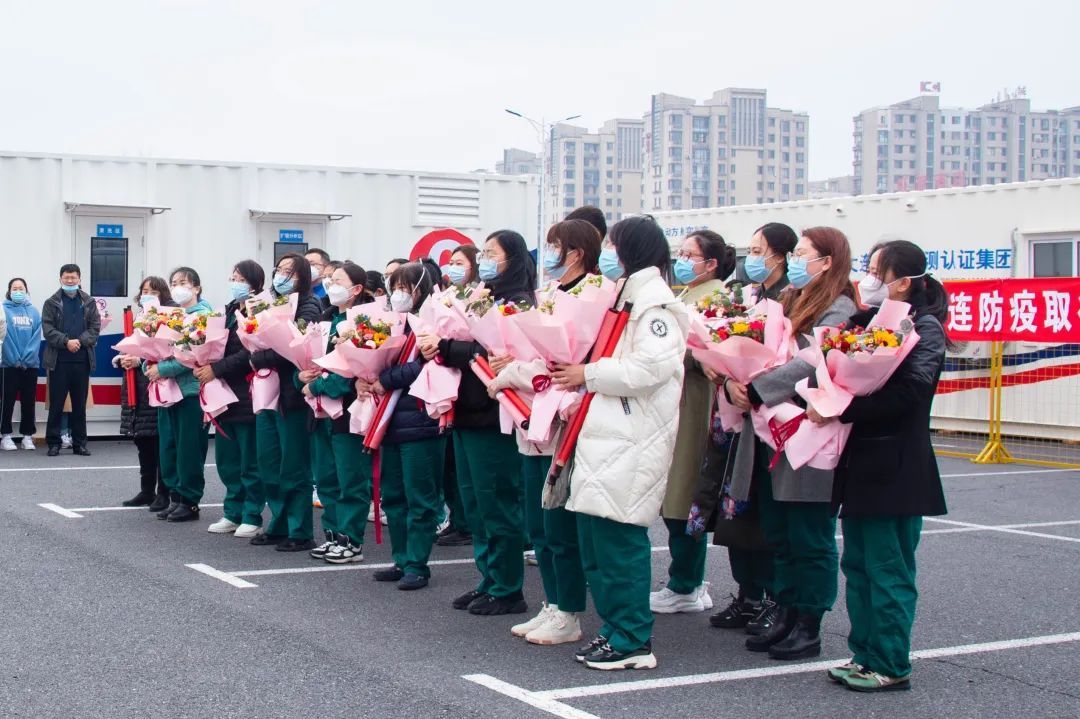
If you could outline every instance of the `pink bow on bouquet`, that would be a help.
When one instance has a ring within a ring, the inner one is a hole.
[[[162,324],[154,332],[153,336],[147,335],[142,329],[137,329],[130,335],[120,340],[113,348],[122,353],[138,357],[151,365],[172,357],[174,344],[181,337],[180,333]],[[174,378],[160,378],[149,383],[149,404],[155,407],[167,407],[177,403],[183,399],[182,391]]]
[[[183,365],[193,369],[203,366],[207,366],[223,358],[230,331],[225,326],[226,318],[218,316],[211,316],[206,319],[205,341],[201,344],[174,345],[174,357]],[[207,419],[215,418],[224,412],[229,405],[238,401],[233,391],[223,380],[217,378],[199,387],[200,404]]]
[[[817,387],[809,387],[809,380],[802,380],[796,386],[796,392],[822,417],[837,418],[845,411],[855,396],[866,396],[881,389],[918,342],[919,336],[909,318],[910,304],[886,299],[878,312],[869,323],[867,327],[886,330],[894,334],[897,341],[896,346],[875,346],[871,348],[829,349],[827,354],[823,348],[842,332],[838,328],[822,327],[814,328],[814,344],[799,354],[816,367],[815,376]],[[851,425],[835,421],[819,427],[814,425],[815,431],[832,441],[824,458],[815,456],[806,459],[806,463],[826,469],[834,469],[851,431]],[[797,458],[789,453],[789,460],[795,469]]]
[[[782,306],[775,301],[766,299],[759,302],[750,309],[745,318],[708,319],[699,313],[692,312],[688,344],[695,359],[704,366],[741,384],[747,384],[765,371],[786,362],[793,356],[794,348],[790,321],[784,316]],[[763,322],[762,342],[747,336],[729,336],[718,341],[714,338],[713,331],[740,319]],[[737,431],[742,425],[742,411],[728,403],[722,389],[718,393],[718,411],[724,431]]]
[[[421,307],[417,315],[408,315],[408,324],[416,335],[432,334],[444,339],[467,341],[472,338],[465,314],[465,303],[457,298],[457,288],[451,288],[443,292],[430,296]],[[416,380],[409,390],[409,394],[423,401],[428,415],[433,419],[442,417],[450,411],[458,395],[461,376],[460,370],[443,365],[439,360],[425,362]]]
[[[376,302],[350,308],[346,314],[346,319],[337,326],[338,340],[333,350],[313,360],[317,367],[350,379],[359,379],[366,383],[374,383],[382,372],[396,361],[405,342],[404,321],[399,313],[387,311],[384,304]],[[358,393],[358,397],[349,407],[351,433],[363,435],[370,429],[377,403],[369,393]],[[364,346],[365,342],[376,343],[375,338],[365,339],[365,329],[357,322],[364,323],[366,317],[369,324],[381,323],[390,327],[390,335],[377,346],[372,347]]]
[[[546,292],[536,308],[509,316],[507,320],[530,344],[534,353],[549,366],[553,364],[579,364],[585,361],[597,340],[605,316],[614,303],[617,289],[615,283],[599,275],[589,275],[570,291],[563,291],[555,287]],[[569,393],[552,385],[549,378],[538,377],[533,380],[535,397],[525,397],[526,401],[531,401],[533,412],[527,434],[528,441],[542,444],[550,441],[554,422],[557,417],[565,420],[580,402],[580,392]],[[514,354],[515,359],[527,359]]]

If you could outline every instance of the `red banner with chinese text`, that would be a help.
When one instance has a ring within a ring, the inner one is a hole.
[[[1020,341],[1058,343],[1080,342],[1080,278],[1033,278],[1029,279],[1002,279],[967,281],[948,281],[944,283],[949,299],[949,311],[946,327],[947,334],[953,341]]]

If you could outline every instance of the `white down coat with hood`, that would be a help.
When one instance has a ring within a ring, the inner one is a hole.
[[[613,356],[585,366],[586,388],[595,394],[577,443],[570,481],[570,495],[566,509],[631,525],[650,526],[659,516],[676,439],[689,322],[685,305],[676,298],[656,267],[641,270],[628,277],[617,308],[632,302],[631,316]]]

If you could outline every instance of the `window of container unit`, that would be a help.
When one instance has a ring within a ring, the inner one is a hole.
[[[128,293],[128,238],[91,238],[90,287],[90,294],[97,297],[126,297]]]
[[[1077,277],[1077,255],[1080,250],[1080,241],[1069,239],[1035,241],[1030,244],[1031,272],[1033,277]]]

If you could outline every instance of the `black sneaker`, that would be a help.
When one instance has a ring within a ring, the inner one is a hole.
[[[746,624],[745,629],[746,633],[752,635],[760,635],[768,631],[778,621],[780,613],[780,609],[775,601],[768,599],[764,599],[761,603],[759,613],[751,620]]]
[[[140,491],[139,493],[132,498],[121,503],[125,507],[139,507],[148,506],[156,499],[152,493]]]
[[[452,607],[457,610],[467,610],[471,603],[481,597],[484,593],[477,590],[472,590],[454,599],[452,603]]]
[[[170,500],[165,509],[156,514],[157,519],[161,520],[165,520],[180,506],[180,502],[176,500]]]
[[[745,627],[749,622],[757,617],[762,608],[760,602],[753,602],[731,595],[731,602],[727,607],[716,612],[709,617],[710,625],[716,628],[732,629]]]
[[[313,559],[324,560],[328,552],[337,542],[332,531],[324,531],[325,541],[317,546],[310,550],[309,554]]]
[[[759,635],[751,635],[744,644],[749,651],[758,652],[767,652],[769,648],[783,640],[791,631],[797,621],[797,612],[790,608],[779,608],[777,619],[767,631]]]
[[[581,647],[576,651],[574,656],[576,661],[580,662],[584,662],[585,658],[601,647],[607,644],[608,639],[602,635],[598,634],[589,642],[585,645]]]
[[[654,669],[657,665],[656,659],[651,650],[651,641],[642,648],[628,652],[616,652],[607,642],[583,658],[583,662],[587,668],[602,670],[649,669]]]
[[[456,546],[466,546],[472,544],[472,535],[467,533],[456,530],[452,530],[439,536],[436,541],[436,545],[445,547]]]
[[[87,457],[91,456],[91,453],[86,447],[85,445],[73,447],[73,454],[77,456],[82,456]]]
[[[397,588],[404,591],[418,590],[428,586],[429,582],[428,578],[415,574],[407,573],[398,581]]]
[[[283,552],[299,552],[311,550],[316,546],[312,539],[290,539],[286,538],[275,546],[276,551]]]
[[[373,574],[373,579],[378,582],[396,582],[400,580],[405,576],[403,570],[402,570],[396,566],[377,570]]]
[[[167,515],[166,519],[170,522],[184,522],[199,520],[200,511],[198,505],[192,505],[185,503],[179,503],[174,511]]]
[[[527,612],[528,606],[521,592],[519,591],[509,595],[498,598],[488,595],[473,601],[468,608],[469,613],[478,616],[495,616],[511,614],[519,614]]]
[[[47,452],[47,456],[54,457],[59,456],[60,452],[60,447],[56,445],[50,445]]]
[[[153,500],[148,507],[148,511],[155,514],[166,509],[170,503],[168,495],[157,495]]]
[[[287,537],[282,535],[273,535],[263,533],[252,538],[249,543],[256,546],[271,546],[278,545],[287,540]]]

